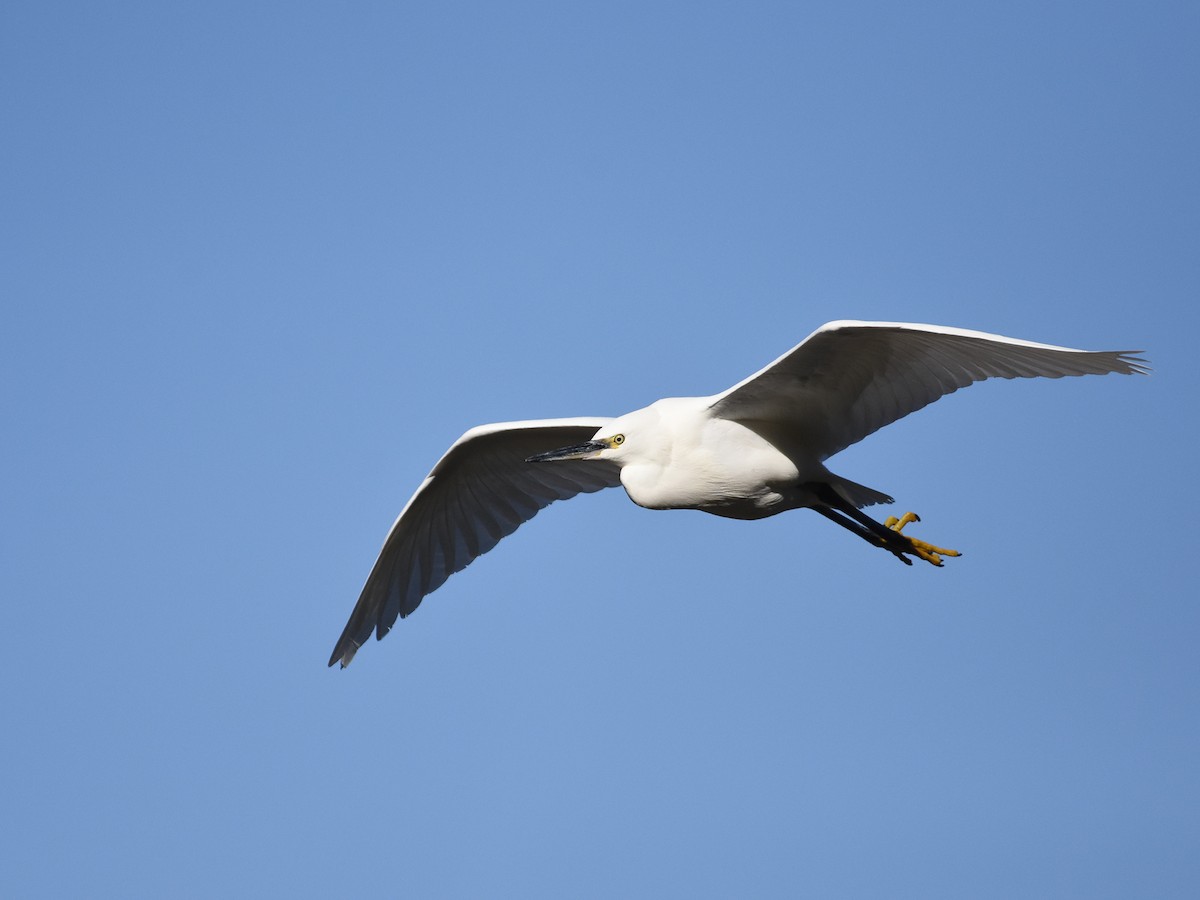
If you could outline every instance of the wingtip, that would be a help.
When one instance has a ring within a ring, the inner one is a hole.
[[[1145,351],[1141,350],[1120,351],[1118,358],[1128,369],[1124,374],[1134,374],[1147,375],[1151,374],[1153,370],[1150,361],[1142,356]]]
[[[353,659],[360,645],[350,640],[349,646],[344,648],[340,642],[336,647],[328,663],[328,667],[332,667],[339,662],[341,663],[340,668],[345,669]]]

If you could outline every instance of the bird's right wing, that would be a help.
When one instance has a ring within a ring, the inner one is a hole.
[[[398,618],[412,613],[426,595],[440,587],[450,575],[462,569],[552,502],[620,484],[619,467],[609,461],[593,460],[537,465],[524,462],[531,455],[589,440],[608,419],[577,418],[492,424],[471,429],[452,445],[411,498],[392,527],[347,624],[333,651],[329,666],[340,660],[344,668],[373,631],[382,639]]]
[[[792,438],[823,460],[891,423],[960,388],[987,378],[1058,377],[1110,373],[1132,374],[1148,371],[1145,361],[1125,351],[1082,351],[950,327],[904,323],[841,321],[826,324],[769,366],[713,398],[712,413],[735,421],[767,423],[792,434]]]

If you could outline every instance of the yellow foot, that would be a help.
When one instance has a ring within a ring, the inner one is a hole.
[[[939,547],[912,537],[908,535],[902,535],[912,547],[912,551],[906,551],[938,567],[943,565],[942,556],[955,557],[962,556],[959,551]],[[905,526],[911,522],[919,522],[920,518],[915,513],[907,512],[898,519],[894,517],[888,517],[883,524],[900,535]]]

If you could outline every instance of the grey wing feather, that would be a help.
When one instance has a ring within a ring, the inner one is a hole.
[[[589,440],[608,419],[589,418],[507,423],[472,428],[449,449],[415,493],[393,525],[330,660],[346,666],[373,631],[382,639],[398,618],[411,614],[425,597],[552,502],[621,484],[617,465],[595,460],[538,465],[524,462],[530,455]]]
[[[875,431],[963,387],[988,378],[1058,377],[1112,373],[1131,374],[1149,371],[1146,362],[1133,354],[1141,351],[1083,351],[1013,339],[981,332],[921,324],[841,321],[829,323],[766,368],[713,398],[713,414],[738,421],[770,423],[793,431],[795,439],[823,460]]]

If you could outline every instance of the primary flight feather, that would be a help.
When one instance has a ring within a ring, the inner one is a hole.
[[[373,631],[379,639],[449,578],[553,501],[621,484],[635,504],[654,509],[697,509],[731,518],[757,519],[795,508],[811,508],[911,566],[910,555],[940,566],[943,557],[960,555],[902,533],[914,514],[878,523],[860,511],[863,506],[893,502],[890,496],[833,474],[823,464],[829,457],[883,427],[960,388],[985,379],[1145,373],[1148,365],[1132,351],[1082,351],[949,327],[902,323],[840,321],[828,323],[762,370],[714,397],[668,398],[615,419],[585,418],[539,420],[478,426],[465,433],[438,462],[396,519],[329,662],[346,666]]]

